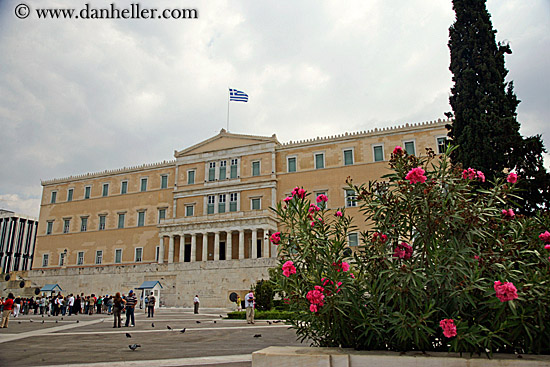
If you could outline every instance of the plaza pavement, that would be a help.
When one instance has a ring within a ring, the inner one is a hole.
[[[109,366],[113,367],[188,366],[213,366],[236,367],[251,366],[251,353],[269,346],[288,346],[305,345],[296,340],[296,333],[282,322],[269,325],[265,320],[256,320],[255,325],[247,325],[246,320],[233,320],[225,319],[228,309],[201,309],[200,314],[194,315],[190,309],[167,308],[157,310],[154,318],[147,318],[143,310],[136,310],[136,327],[113,328],[113,316],[102,314],[52,317],[36,315],[22,315],[17,318],[10,317],[9,328],[0,329],[0,366]],[[142,346],[133,352],[128,346],[135,343]],[[179,331],[186,327],[185,334]],[[125,333],[130,333],[131,338],[126,337]],[[260,333],[261,337],[254,337]]]

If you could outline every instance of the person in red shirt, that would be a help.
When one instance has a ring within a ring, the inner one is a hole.
[[[14,297],[13,293],[9,293],[9,294],[6,300],[4,301],[3,306],[4,306],[2,316],[2,321],[0,327],[5,328],[9,327],[8,326],[9,318],[11,313],[13,309],[14,301]]]

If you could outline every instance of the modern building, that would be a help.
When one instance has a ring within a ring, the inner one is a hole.
[[[7,273],[14,271],[30,270],[32,266],[34,254],[38,222],[35,218],[19,215],[11,211],[0,209],[0,268],[2,273]]]
[[[229,133],[223,129],[214,137],[174,153],[174,160],[44,181],[36,248],[33,270],[123,267],[129,266],[196,263],[237,269],[250,263],[247,259],[276,259],[276,248],[269,243],[268,236],[278,230],[277,218],[269,208],[289,195],[295,186],[302,186],[314,195],[327,194],[329,208],[347,207],[351,215],[359,213],[345,182],[348,176],[359,182],[380,178],[388,169],[388,161],[394,146],[399,145],[412,154],[423,154],[426,147],[440,153],[445,148],[447,120],[430,122],[282,143],[274,135],[269,137]],[[349,246],[358,246],[358,232],[349,236]],[[161,283],[170,289],[170,269]],[[242,281],[246,288],[255,279],[247,279]],[[265,261],[253,266],[266,266],[275,262]],[[359,220],[355,224],[362,230],[363,221]]]

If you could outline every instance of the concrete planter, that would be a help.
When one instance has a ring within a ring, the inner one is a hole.
[[[471,358],[465,353],[463,358],[454,353],[431,352],[426,354],[419,352],[410,352],[402,354],[395,352],[371,352],[337,348],[277,347],[270,347],[252,353],[252,367],[278,367],[282,366],[305,367],[440,367],[550,367],[550,356],[523,355],[519,359],[517,355],[503,354],[495,354],[492,359],[488,359],[484,356],[480,357],[475,356]]]

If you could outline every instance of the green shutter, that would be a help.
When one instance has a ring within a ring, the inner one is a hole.
[[[407,153],[407,154],[411,155],[415,155],[415,147],[414,142],[405,142],[405,149]]]
[[[296,158],[294,157],[290,158],[288,158],[288,172],[296,172]]]
[[[320,169],[324,168],[324,155],[322,154],[316,154],[315,157],[315,167],[316,169]]]
[[[347,165],[353,165],[353,151],[351,150],[345,150],[344,153],[344,164]]]
[[[374,158],[375,162],[378,162],[383,161],[383,147],[381,146],[375,146],[374,149]]]

